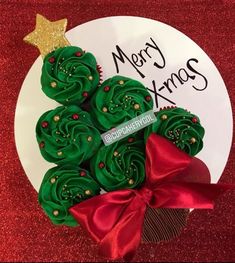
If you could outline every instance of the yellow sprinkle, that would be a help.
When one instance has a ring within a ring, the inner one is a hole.
[[[53,81],[53,82],[50,83],[50,85],[53,89],[54,88],[57,86],[57,83]]]
[[[54,121],[57,122],[60,120],[60,117],[57,115],[56,114],[53,118]]]
[[[102,110],[103,112],[107,112],[108,111],[107,107],[103,107]]]
[[[59,156],[63,155],[63,152],[62,151],[58,151],[57,154]]]
[[[190,141],[193,145],[196,141],[196,140],[193,136],[190,140]]]
[[[59,215],[59,211],[58,210],[54,210],[53,213],[54,216],[58,216]]]
[[[91,195],[91,191],[90,190],[86,190],[85,193],[87,195]]]
[[[56,178],[51,178],[50,182],[53,184],[56,182]]]
[[[166,114],[163,114],[161,117],[162,120],[166,120],[168,118]]]
[[[140,106],[139,104],[134,104],[134,109],[137,110],[141,107]]]
[[[131,178],[128,182],[128,184],[133,185],[134,184],[134,180],[132,179]]]

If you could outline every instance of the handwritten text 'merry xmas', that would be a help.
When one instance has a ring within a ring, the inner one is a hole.
[[[119,63],[129,63],[134,69],[142,78],[146,77],[142,69],[142,68],[146,63],[150,62],[156,69],[161,70],[165,68],[167,64],[166,58],[161,50],[154,40],[154,39],[150,37],[150,41],[146,42],[144,47],[137,53],[133,53],[128,56],[123,50],[120,46],[116,45],[116,53],[112,51],[112,54],[116,69],[116,72],[119,73]],[[184,69],[183,67],[170,74],[169,78],[163,82],[163,83],[160,87],[156,87],[155,80],[152,80],[153,89],[147,89],[154,94],[155,98],[155,103],[157,108],[159,107],[158,96],[162,99],[167,101],[172,104],[175,104],[175,102],[164,94],[160,93],[165,89],[170,94],[177,88],[190,80],[195,80],[196,76],[202,78],[203,82],[198,86],[192,84],[192,88],[198,91],[202,91],[206,89],[208,84],[207,78],[204,75],[194,68],[195,64],[200,62],[195,58],[191,58],[186,61]]]

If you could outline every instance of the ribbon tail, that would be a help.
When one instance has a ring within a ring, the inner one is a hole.
[[[227,190],[234,189],[234,186],[229,185],[225,184],[214,184],[200,183],[178,182],[169,182],[158,186],[154,194],[155,197],[152,205],[153,207],[176,208],[186,208],[213,209],[215,200],[223,193]]]
[[[108,233],[105,237],[100,243],[100,254],[106,257],[113,259],[118,259],[122,258],[127,261],[132,260],[141,241],[142,231],[146,206],[144,205],[137,210],[127,211],[132,209],[127,208],[124,214],[120,219],[111,232]]]

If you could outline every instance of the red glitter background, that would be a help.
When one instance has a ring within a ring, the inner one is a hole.
[[[98,1],[92,0],[87,1],[65,0],[56,1],[52,0],[0,0],[0,35],[0,66],[1,70],[0,79],[1,90],[0,101],[1,114],[0,145],[1,174],[0,187],[0,261],[57,261],[101,262],[105,260],[97,255],[97,245],[86,234],[81,228],[56,227],[52,225],[39,206],[37,200],[37,194],[25,175],[17,155],[14,139],[14,115],[17,98],[23,81],[28,71],[39,54],[35,48],[26,44],[22,40],[25,35],[34,29],[36,13],[41,13],[51,20],[57,20],[63,18],[68,18],[68,29],[97,18],[116,15],[130,15],[148,17],[171,25],[187,35],[197,43],[210,57],[214,62],[222,75],[228,90],[233,105],[235,101],[234,47],[235,39],[235,1],[201,0],[174,0],[151,1],[147,0],[102,0]],[[218,261],[235,261],[235,191],[228,191],[217,202],[214,210],[198,210],[191,213],[186,228],[179,237],[169,242],[162,242],[158,244],[145,244],[141,245],[134,260],[147,262],[170,261]],[[235,154],[233,144],[229,160],[220,181],[224,183],[235,183],[234,172]],[[222,111],[217,121],[224,117]]]

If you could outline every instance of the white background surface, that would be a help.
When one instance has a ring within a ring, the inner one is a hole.
[[[146,76],[143,80],[128,61],[124,64],[119,61],[119,74],[137,79],[151,89],[153,79],[159,89],[172,73],[177,73],[180,68],[185,68],[190,75],[195,75],[195,79],[187,82],[182,85],[177,85],[177,89],[173,87],[171,95],[166,89],[162,90],[161,94],[174,101],[178,106],[186,109],[199,116],[206,131],[204,139],[204,148],[197,156],[206,163],[211,173],[212,182],[217,182],[222,173],[227,161],[232,139],[232,114],[230,102],[224,82],[214,64],[201,48],[186,36],[172,27],[153,20],[136,17],[109,17],[91,21],[76,27],[65,34],[72,45],[78,46],[94,54],[104,71],[103,76],[104,80],[117,74],[113,59],[112,52],[117,54],[116,45],[120,47],[130,59],[133,53],[138,54],[142,48],[146,48],[146,42],[151,43],[150,37],[157,43],[166,60],[166,66],[161,70],[152,65],[156,61],[161,62],[158,51],[152,49],[148,49],[151,58],[146,57],[146,62],[139,70]],[[45,96],[41,89],[40,81],[42,60],[40,56],[32,66],[25,79],[18,99],[15,116],[15,137],[18,154],[26,174],[34,187],[38,191],[43,177],[46,171],[55,165],[49,163],[42,158],[35,138],[35,127],[38,119],[45,111],[55,108],[58,104]],[[196,91],[191,85],[201,88],[205,85],[202,77],[189,71],[186,66],[186,62],[192,58],[198,59],[199,63],[192,63],[195,69],[206,77],[208,81],[208,87],[203,91]],[[159,107],[172,105],[163,99],[159,98]]]

